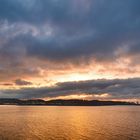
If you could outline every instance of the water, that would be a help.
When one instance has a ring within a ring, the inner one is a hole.
[[[55,106],[51,107],[47,106],[0,106],[0,140],[140,140],[140,107],[136,106],[126,106],[94,107],[67,107]]]

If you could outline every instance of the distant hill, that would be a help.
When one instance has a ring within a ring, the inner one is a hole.
[[[67,100],[54,100],[46,101],[38,99],[26,100],[14,99],[10,99],[6,98],[4,99],[0,99],[0,105],[39,105],[54,106],[104,106],[119,105],[140,105],[140,104],[138,104],[133,102],[129,102],[113,101],[107,101],[91,100],[92,101],[84,100],[73,99]]]

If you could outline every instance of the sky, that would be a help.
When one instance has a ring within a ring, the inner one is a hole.
[[[75,98],[80,99],[84,99],[115,100],[140,101],[140,7],[139,9],[140,1],[138,0],[0,0],[0,98],[13,98],[28,99],[39,98],[47,100],[52,99],[71,99]]]

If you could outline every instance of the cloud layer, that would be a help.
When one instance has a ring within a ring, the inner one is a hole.
[[[72,82],[56,83],[56,85],[54,86],[49,87],[33,88],[24,88],[17,90],[4,90],[0,93],[0,97],[4,98],[5,97],[20,98],[24,99],[29,98],[53,98],[71,96],[77,95],[78,97],[78,95],[82,97],[83,94],[84,98],[93,99],[104,99],[108,100],[117,99],[140,99],[140,79],[138,78],[134,78],[136,79],[120,79],[108,80],[104,79],[96,80],[80,81],[76,82]]]
[[[77,74],[82,76],[85,72],[87,77],[82,79],[107,78],[123,78],[121,77],[129,78],[140,77],[140,40],[139,42],[140,34],[140,7],[139,9],[140,1],[138,0],[116,0],[118,1],[110,0],[37,0],[0,0],[0,86],[13,87],[13,85],[20,86],[30,86],[36,84],[44,86],[45,81],[53,80],[57,83],[63,76],[65,81],[69,81],[68,75]],[[43,94],[40,93],[33,96],[38,97]],[[58,85],[58,87],[64,88],[64,85]],[[25,78],[25,81],[20,80]],[[35,92],[39,90],[35,89]],[[21,95],[17,95],[18,98]],[[25,92],[25,97],[27,96]],[[77,85],[77,83],[73,83]]]

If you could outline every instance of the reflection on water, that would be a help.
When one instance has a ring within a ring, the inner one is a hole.
[[[101,107],[64,107],[58,106],[60,107],[36,106],[0,106],[0,140],[140,140],[140,107],[132,106],[123,106]]]

